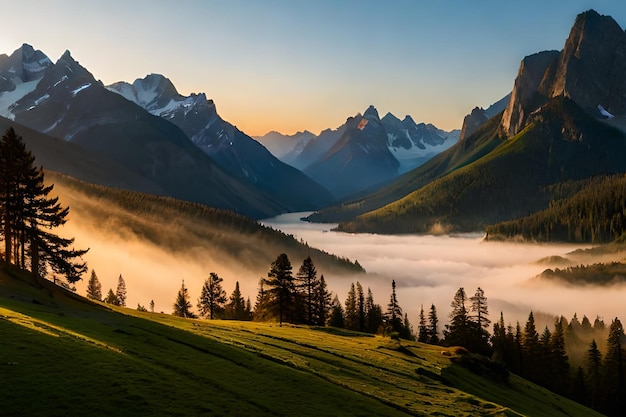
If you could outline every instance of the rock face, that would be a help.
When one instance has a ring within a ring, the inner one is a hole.
[[[547,101],[548,97],[540,93],[539,89],[550,66],[554,64],[559,56],[559,51],[545,51],[525,57],[522,61],[507,107],[504,112],[502,122],[503,127],[509,135],[515,135],[522,129],[529,115],[536,109]]]
[[[506,96],[494,103],[486,109],[479,107],[475,107],[470,114],[467,115],[464,119],[463,124],[459,138],[459,142],[473,134],[476,130],[492,117],[502,112],[507,106],[511,96],[510,92]]]
[[[612,17],[600,15],[592,9],[578,15],[563,49],[560,53],[555,51],[547,51],[526,57],[522,62],[509,103],[504,114],[502,125],[506,133],[514,136],[524,127],[529,115],[551,98],[562,96],[570,98],[583,109],[597,117],[605,115],[600,108],[613,115],[626,115],[626,35]]]
[[[483,124],[488,120],[488,118],[484,110],[480,107],[476,107],[464,118],[460,136],[460,141],[469,136],[473,133]]]

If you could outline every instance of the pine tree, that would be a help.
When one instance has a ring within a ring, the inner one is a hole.
[[[523,374],[522,375],[536,382],[539,372],[540,363],[539,359],[541,350],[540,347],[539,336],[536,329],[533,312],[531,311],[524,329],[522,341]]]
[[[345,302],[345,311],[344,315],[345,319],[345,328],[352,330],[359,330],[359,325],[357,303],[357,299],[355,285],[356,284],[352,283]]]
[[[100,283],[94,270],[92,269],[90,278],[87,285],[86,294],[87,298],[88,298],[100,301],[102,300],[102,288]]]
[[[151,299],[150,304],[150,312],[154,313],[155,304],[153,299],[152,301]]]
[[[179,291],[177,295],[176,300],[173,307],[173,315],[180,317],[189,318],[196,318],[195,314],[191,310],[191,304],[189,300],[189,296],[188,291],[184,284],[184,280],[183,280]]]
[[[239,282],[237,280],[234,290],[229,299],[229,303],[225,305],[224,319],[247,320],[246,305],[244,299],[241,294],[239,286]]]
[[[373,294],[370,288],[368,286],[368,292],[367,297],[365,303],[366,325],[366,331],[370,333],[377,333],[383,324],[384,323],[382,309],[380,305],[374,302]]]
[[[484,294],[484,292],[479,286],[476,291],[474,296],[470,298],[471,304],[471,313],[469,317],[477,324],[479,328],[486,329],[490,326],[491,320],[487,317],[489,316],[487,303],[487,299]]]
[[[269,312],[268,307],[269,300],[267,292],[265,290],[264,278],[260,278],[259,283],[259,287],[255,303],[253,315],[253,319],[256,321],[264,321],[268,319]]]
[[[336,294],[332,303],[330,316],[328,325],[332,327],[343,328],[345,327],[344,317],[344,313],[343,308]]]
[[[566,394],[566,388],[568,384],[570,368],[565,346],[565,339],[564,324],[562,320],[556,320],[553,333],[551,335],[549,349],[549,358],[551,372],[552,370],[549,387],[555,392],[562,394]]]
[[[358,330],[362,332],[366,331],[366,323],[365,300],[363,288],[361,284],[357,280],[356,285],[356,290],[357,312]]]
[[[452,310],[450,314],[450,323],[444,331],[445,344],[449,346],[462,346],[467,347],[470,334],[470,329],[468,313],[466,307],[467,297],[463,287],[462,287],[457,290],[451,304]]]
[[[426,319],[423,307],[422,303],[419,315],[418,336],[417,341],[423,343],[427,343],[428,339],[428,330],[427,326]]]
[[[309,324],[313,324],[315,320],[314,318],[315,314],[315,295],[319,282],[317,278],[317,272],[313,262],[309,255],[303,262],[297,274],[297,278],[300,283],[299,286],[303,291],[305,299],[305,314],[306,312],[305,322]]]
[[[592,409],[597,409],[600,391],[599,391],[602,378],[602,356],[599,350],[595,339],[593,339],[587,352],[586,359],[587,384],[589,387],[589,404]]]
[[[402,331],[403,325],[402,321],[403,313],[401,308],[398,303],[396,292],[396,285],[395,280],[392,280],[392,293],[390,297],[390,302],[388,303],[386,316],[387,326],[386,331],[390,333],[393,332],[397,332],[399,335]]]
[[[403,324],[400,334],[400,337],[405,339],[408,340],[415,340],[415,338],[413,328],[408,318],[408,314],[406,313],[405,312]]]
[[[427,343],[436,345],[440,343],[438,325],[438,320],[436,308],[433,303],[431,306],[428,317],[428,338]]]
[[[609,328],[609,334],[607,342],[607,347],[603,369],[604,380],[609,388],[606,390],[608,394],[606,402],[606,408],[607,414],[611,415],[622,410],[623,403],[626,398],[624,375],[623,353],[622,342],[624,339],[624,330],[620,320],[616,317],[612,322]]]
[[[253,314],[252,307],[250,299],[250,297],[248,297],[246,301],[245,311],[246,315],[245,321],[246,320],[252,320]]]
[[[276,312],[278,310],[279,325],[282,326],[284,319],[289,320],[294,316],[296,292],[294,280],[292,273],[292,267],[288,257],[285,253],[281,253],[271,265],[268,277],[264,282],[267,287],[268,303],[268,307]]]
[[[213,272],[211,272],[209,277],[205,281],[201,290],[201,294],[197,305],[199,313],[202,317],[206,317],[212,320],[221,317],[224,310],[224,305],[226,301],[226,293],[223,289],[221,284],[223,279]]]
[[[120,305],[120,304],[119,300],[111,288],[109,291],[107,295],[104,299],[103,301],[106,303],[114,305]]]
[[[70,247],[75,240],[62,238],[50,231],[66,223],[69,209],[61,206],[57,198],[48,198],[53,186],[45,186],[43,170],[34,166],[35,158],[26,148],[20,136],[10,127],[0,141],[0,217],[5,245],[5,263],[18,265],[21,269],[26,269],[26,253],[29,253],[31,272],[36,282],[39,278],[48,265],[55,274],[62,275],[71,284],[75,283],[87,269],[86,264],[79,259],[89,250],[76,250]]]
[[[127,294],[125,282],[121,274],[120,273],[118,280],[118,282],[116,292],[116,296],[119,301],[119,305],[125,307],[126,305]]]
[[[319,284],[316,289],[315,294],[315,305],[314,324],[321,326],[325,326],[328,319],[331,306],[331,295],[328,290],[324,275],[320,276]]]

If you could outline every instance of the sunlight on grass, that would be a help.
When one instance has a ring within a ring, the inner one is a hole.
[[[88,337],[84,335],[59,326],[54,325],[20,313],[15,311],[0,307],[0,318],[29,329],[34,330],[47,335],[55,337],[59,337],[63,335],[70,336],[88,343],[111,350],[118,353],[123,354],[122,350],[98,340]]]

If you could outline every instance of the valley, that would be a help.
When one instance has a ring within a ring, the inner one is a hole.
[[[613,15],[544,3],[540,12],[511,3],[487,12],[477,5],[459,20],[441,19],[459,13],[433,4],[347,8],[352,2],[320,6],[324,18],[304,3],[258,5],[246,0],[247,8],[203,3],[158,6],[114,15],[121,22],[140,15],[148,19],[123,36],[145,33],[156,41],[140,49],[108,32],[89,49],[57,27],[10,52],[0,54],[0,412],[12,415],[318,415],[543,416],[622,415],[626,407],[626,337],[622,323],[626,285],[626,81],[626,5],[602,4]],[[210,22],[157,37],[149,22],[185,24],[200,17]],[[194,9],[193,19],[172,20],[179,11]],[[56,61],[35,47],[50,48]],[[69,28],[83,21],[63,18]],[[43,5],[32,9],[34,21]]]

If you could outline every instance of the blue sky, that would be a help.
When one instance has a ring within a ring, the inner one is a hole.
[[[29,43],[56,61],[65,50],[106,84],[122,80],[131,82],[150,73],[160,73],[170,78],[181,93],[204,92],[215,101],[220,115],[252,136],[271,130],[291,133],[306,129],[315,132],[342,124],[348,116],[364,111],[369,104],[374,104],[382,115],[390,111],[400,118],[409,113],[416,121],[430,122],[444,129],[460,128],[464,115],[477,105],[485,107],[510,92],[521,59],[529,54],[548,49],[561,49],[577,14],[591,8],[613,17],[622,27],[626,27],[626,2],[622,0],[509,1],[505,0],[369,1],[327,0],[233,0],[213,1],[109,0],[51,1],[32,0],[3,4],[3,24],[0,28],[0,51],[9,54],[23,43]]]

